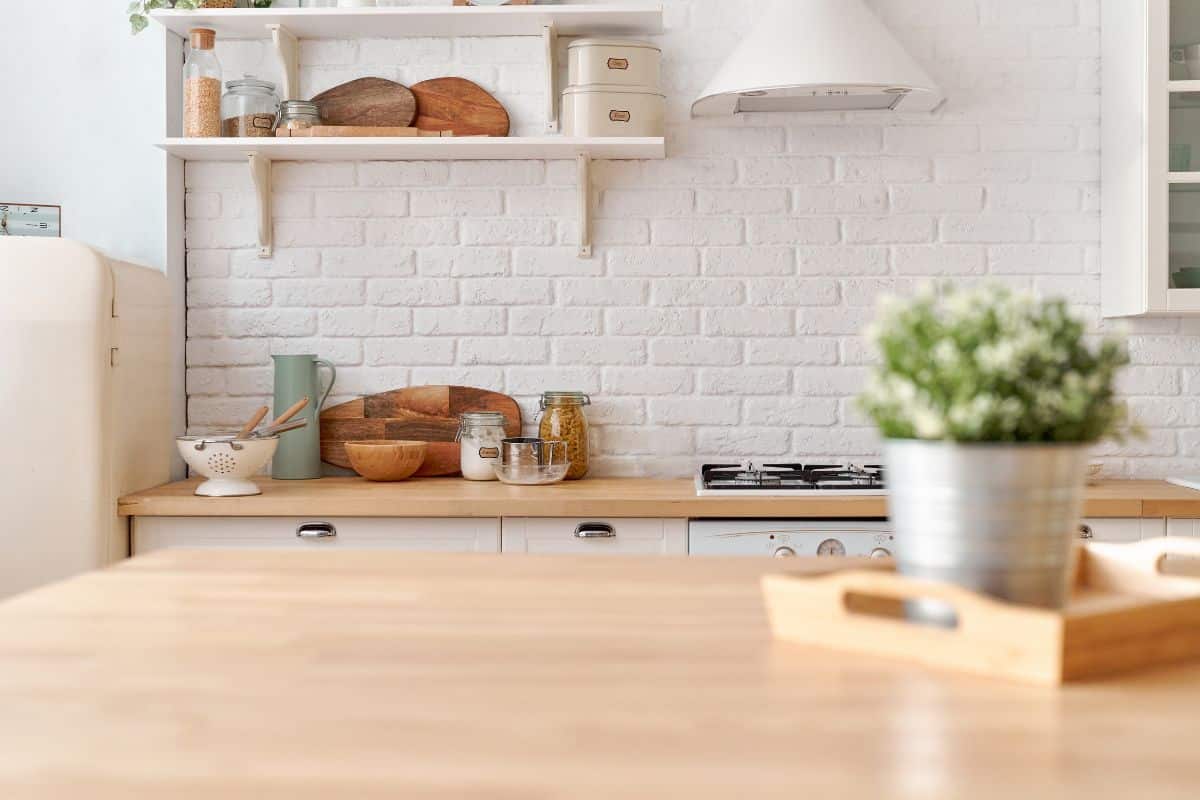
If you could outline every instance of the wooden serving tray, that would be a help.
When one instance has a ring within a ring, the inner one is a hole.
[[[1002,602],[953,585],[906,578],[886,569],[848,570],[815,577],[776,574],[765,576],[762,583],[772,629],[776,639],[916,662],[926,665],[1043,685],[1052,685],[1200,658],[1200,578],[1163,574],[1162,565],[1168,555],[1200,557],[1200,540],[1172,537],[1124,545],[1094,544],[1079,547],[1072,598],[1066,610],[1054,611]],[[936,599],[955,607],[957,627],[933,627],[910,621],[903,615],[903,600]]]

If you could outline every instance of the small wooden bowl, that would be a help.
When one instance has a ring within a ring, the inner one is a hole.
[[[361,476],[369,480],[382,482],[401,481],[409,478],[416,473],[424,461],[427,451],[427,443],[414,441],[371,440],[367,441],[346,442],[345,447],[353,469]]]

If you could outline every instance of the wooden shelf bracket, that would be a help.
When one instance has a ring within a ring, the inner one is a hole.
[[[543,36],[545,47],[546,86],[547,106],[547,117],[546,130],[551,133],[556,133],[560,130],[559,95],[557,89],[557,48],[558,36],[556,28],[552,25],[543,26]]]
[[[248,157],[251,175],[257,195],[258,215],[259,258],[267,259],[273,256],[272,162],[268,157],[252,152]]]
[[[579,223],[580,235],[579,258],[591,258],[593,253],[592,240],[591,175],[591,155],[585,152],[579,154],[577,159],[578,167],[578,173]]]
[[[273,48],[281,66],[281,73],[283,77],[283,84],[280,97],[284,100],[293,100],[300,99],[299,88],[299,45],[297,37],[280,24],[267,24],[266,28],[270,34]]]

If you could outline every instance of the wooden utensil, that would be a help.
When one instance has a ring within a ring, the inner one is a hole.
[[[427,476],[455,475],[460,471],[460,446],[456,439],[459,428],[459,414],[473,411],[493,411],[503,413],[506,419],[505,431],[510,436],[518,436],[521,430],[521,411],[515,400],[509,396],[480,389],[452,386],[424,386],[397,390],[362,398],[325,410],[320,417],[321,456],[323,461],[347,469],[353,468],[346,451],[345,442],[367,440],[393,440],[424,441],[429,443],[425,460],[416,475]]]
[[[329,89],[313,98],[319,109],[322,121],[327,125],[343,125],[405,127],[412,125],[416,113],[417,105],[413,92],[403,85],[381,78],[369,77],[351,81]]]
[[[502,105],[489,93],[471,81],[455,76],[424,81],[410,88],[416,98],[417,114],[413,124],[423,130],[452,131],[459,136],[485,135],[499,137],[507,137],[510,127],[509,115]]]
[[[247,438],[261,422],[265,416],[269,413],[269,407],[264,405],[258,409],[249,421],[243,427],[238,433],[237,438],[242,439]]]
[[[315,126],[305,129],[294,129],[278,128],[275,136],[282,138],[332,138],[355,137],[435,137],[454,136],[453,131],[423,131],[415,127],[359,126],[345,125],[347,126]]]
[[[269,427],[277,426],[289,420],[300,411],[307,406],[310,401],[309,397],[305,396],[283,412],[282,414],[273,421]]]

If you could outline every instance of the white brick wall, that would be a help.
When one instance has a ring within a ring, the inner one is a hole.
[[[852,405],[871,355],[860,335],[881,292],[909,292],[923,280],[976,281],[986,276],[1070,298],[1098,323],[1099,0],[870,0],[948,92],[948,104],[935,115],[762,115],[694,122],[687,107],[755,15],[729,0],[666,0],[664,84],[670,97],[670,160],[596,164],[597,254],[590,262],[575,258],[574,164],[565,162],[285,164],[276,169],[277,257],[256,259],[252,191],[245,169],[230,164],[188,166],[189,364],[190,421],[197,429],[240,422],[270,391],[269,353],[311,350],[339,362],[341,378],[335,399],[417,383],[464,382],[513,393],[531,415],[543,387],[591,391],[597,469],[606,474],[686,474],[702,459],[751,455],[867,458],[878,441]],[[509,106],[516,134],[539,134],[544,99],[536,39],[304,42],[302,82],[306,95],[366,73],[410,82],[453,73],[476,79]],[[1129,325],[1135,364],[1121,382],[1150,438],[1100,450],[1114,475],[1153,476],[1200,469],[1199,411],[1193,397],[1200,386],[1200,324],[1160,318]],[[276,73],[261,43],[224,43],[220,53],[227,76]]]

